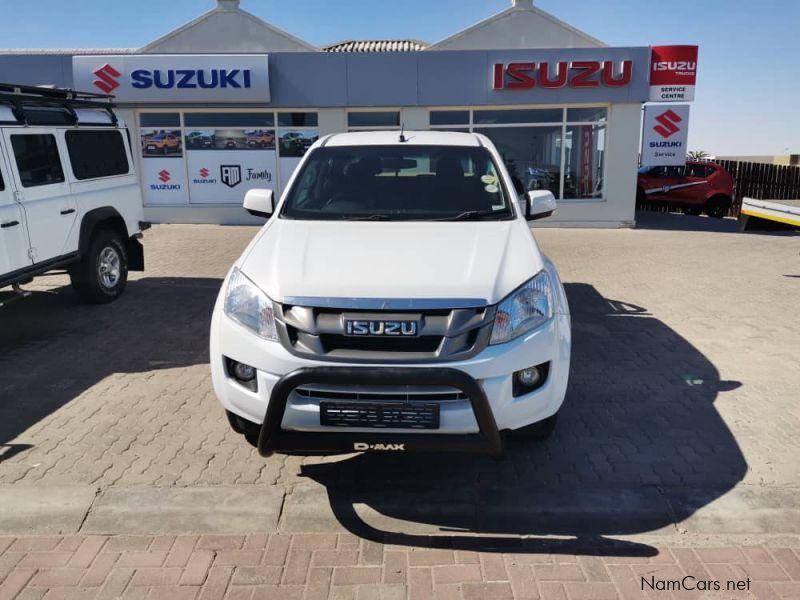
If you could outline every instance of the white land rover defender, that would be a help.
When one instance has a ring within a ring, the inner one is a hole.
[[[143,249],[138,239],[149,224],[142,220],[142,197],[132,158],[128,131],[115,115],[110,96],[68,90],[0,84],[0,287],[13,286],[17,298],[27,294],[19,288],[37,275],[57,269],[67,269],[73,287],[82,300],[93,303],[104,303],[115,299],[124,291],[128,270],[144,270]]]
[[[557,205],[550,191],[518,192],[496,149],[485,136],[465,133],[392,131],[337,134],[318,140],[304,157],[276,207],[270,190],[249,190],[243,203],[247,211],[270,218],[228,273],[214,309],[209,339],[213,385],[233,427],[262,452],[453,451],[501,454],[504,430],[541,439],[551,433],[566,390],[570,360],[571,330],[567,299],[554,265],[540,252],[527,222],[550,215]]]

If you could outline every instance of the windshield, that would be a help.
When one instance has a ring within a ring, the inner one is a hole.
[[[512,209],[490,154],[485,148],[449,146],[392,146],[321,147],[315,150],[304,164],[288,193],[282,213],[283,218],[307,220],[496,220],[513,218]]]

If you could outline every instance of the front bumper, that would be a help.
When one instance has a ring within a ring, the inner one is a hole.
[[[415,451],[419,452],[442,451],[482,453],[497,456],[502,453],[502,444],[499,431],[487,397],[480,385],[466,373],[452,368],[412,368],[390,367],[381,368],[359,367],[352,368],[330,367],[298,369],[282,377],[273,388],[258,440],[258,450],[264,457],[275,451],[327,452],[378,451]],[[382,385],[387,386],[417,385],[448,386],[460,390],[467,396],[478,427],[478,433],[461,435],[443,435],[439,433],[407,433],[367,431],[304,431],[282,429],[287,403],[292,392],[304,384]]]

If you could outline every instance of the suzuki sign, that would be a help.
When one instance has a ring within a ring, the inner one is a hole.
[[[693,101],[696,81],[698,46],[656,46],[651,48],[650,86],[650,100],[660,102]]]
[[[268,59],[266,55],[121,55],[117,56],[73,56],[73,73],[74,87],[82,91],[93,91],[113,94],[117,102],[155,103],[166,102],[254,102],[265,103],[270,101]]]
[[[641,160],[641,166],[667,166],[682,165],[686,162],[689,116],[690,105],[653,105],[645,105],[642,137]]]

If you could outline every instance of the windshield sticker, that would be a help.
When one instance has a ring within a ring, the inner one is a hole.
[[[498,186],[493,184],[492,184],[484,186],[485,191],[489,193],[497,193],[499,190]]]
[[[490,174],[486,174],[481,177],[481,181],[485,184],[489,185],[494,184],[498,181],[495,175]]]

